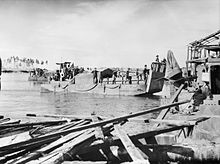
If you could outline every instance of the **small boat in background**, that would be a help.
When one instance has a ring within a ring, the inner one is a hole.
[[[43,82],[48,82],[50,77],[51,75],[52,77],[52,72],[50,72],[46,69],[37,68],[35,69],[34,70],[30,72],[30,76],[28,77],[28,81],[32,81]]]

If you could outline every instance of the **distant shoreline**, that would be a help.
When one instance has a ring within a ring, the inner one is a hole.
[[[33,70],[26,70],[12,69],[4,69],[3,68],[2,73],[21,73],[19,72],[24,73],[29,73]]]

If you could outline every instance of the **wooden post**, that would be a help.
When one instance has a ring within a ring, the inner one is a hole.
[[[107,138],[105,140],[104,133],[102,127],[96,127],[95,130],[95,135],[96,139],[102,139],[102,144],[103,142],[106,146],[102,149],[101,149],[103,154],[105,155],[108,160],[114,162],[119,163],[119,159],[116,157],[115,157],[110,148],[109,141]],[[92,113],[92,118],[93,122],[99,122],[98,117],[94,114],[96,113]]]
[[[172,98],[171,97],[170,104],[174,103],[177,98],[181,92],[184,87],[185,84],[181,84],[181,85]],[[170,107],[166,109],[162,111],[161,111],[157,118],[159,120],[160,119],[164,119],[169,111],[170,109]],[[154,128],[160,125],[158,124],[157,123],[154,127]]]
[[[182,90],[184,86],[184,84],[181,84],[181,85],[174,95],[171,99],[170,102],[171,104],[174,103],[177,98]],[[167,113],[169,112],[170,108],[171,107],[167,108],[166,109],[161,111],[157,118],[157,120],[161,120],[165,118]],[[153,136],[154,137],[149,137],[147,140],[145,139],[147,143],[156,144],[157,144],[156,138]],[[155,124],[154,124],[153,128],[151,129],[153,129],[157,128],[160,124],[161,123],[157,123]]]
[[[121,129],[120,128],[118,124],[116,125],[114,125],[114,126],[116,133],[116,134],[120,139],[125,148],[129,154],[133,161],[140,163],[142,163],[149,164],[149,160],[148,159],[144,159],[140,152],[139,151],[132,142],[126,133]]]
[[[95,133],[96,139],[100,139],[104,140],[104,135],[102,129],[102,128],[103,127],[99,126],[95,128]],[[90,115],[92,115],[92,119],[94,123],[95,123],[99,122],[98,118],[94,112]]]

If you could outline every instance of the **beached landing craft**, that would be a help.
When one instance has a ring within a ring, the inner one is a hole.
[[[99,77],[99,82],[95,83],[93,81],[93,74],[91,73],[82,73],[75,76],[74,80],[68,81],[51,81],[50,84],[45,84],[41,85],[41,92],[62,92],[85,93],[102,94],[109,95],[117,95],[138,96],[142,96],[159,92],[162,90],[164,81],[161,79],[164,77],[165,73],[165,63],[161,62],[153,62],[149,71],[149,73],[148,77],[146,81],[140,78],[138,79],[135,73],[136,72],[132,72],[133,76],[131,81],[125,79],[125,76],[120,76],[115,79],[115,81],[113,81],[113,76],[114,70],[108,68],[108,69],[103,70],[99,71],[99,74],[107,78],[100,79]],[[125,72],[119,72],[123,74]]]

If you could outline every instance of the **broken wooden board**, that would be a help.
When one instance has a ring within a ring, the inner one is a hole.
[[[102,130],[102,126],[99,126],[95,128],[95,133],[96,139],[100,139],[104,140],[104,135]],[[96,123],[100,121],[99,120],[97,116],[96,117],[95,113],[93,113],[91,114],[92,120],[95,124]]]
[[[109,162],[105,161],[65,161],[61,164],[106,164]]]
[[[140,152],[139,151],[132,142],[126,133],[121,129],[120,128],[118,124],[116,125],[114,125],[115,130],[116,134],[120,139],[122,143],[132,159],[132,160],[137,162],[137,161],[141,163],[149,164],[149,160],[148,159],[144,159]]]
[[[51,163],[62,163],[64,161],[64,157],[65,155],[70,153],[71,152],[72,156],[75,152],[76,154],[76,152],[72,150],[74,149],[79,145],[84,142],[94,137],[95,136],[94,131],[95,130],[91,129],[88,130],[84,133],[76,138],[75,138],[69,142],[60,147],[52,152],[50,153],[52,154],[56,154],[56,155],[47,160],[43,162],[42,163],[42,164]]]
[[[29,131],[28,131],[21,133],[5,137],[1,138],[0,139],[0,147],[4,146],[9,145],[23,141],[25,141],[31,139],[31,136],[29,135]]]
[[[149,122],[152,123],[150,122],[155,123],[163,123],[168,125],[179,126],[189,126],[196,125],[197,121],[183,120],[166,120],[162,119],[164,120],[158,119],[150,119]]]
[[[136,140],[144,138],[147,138],[161,134],[174,131],[179,130],[185,127],[186,126],[176,126],[172,127],[158,127],[157,129],[146,132],[137,133],[129,135],[129,137],[131,140],[131,141],[135,143]],[[88,147],[86,147],[81,150],[80,150],[79,154],[84,154],[91,151],[98,149],[101,149],[105,147],[106,146],[105,143],[99,143],[91,145]],[[121,145],[120,139],[119,138],[114,136],[115,137],[112,137],[110,142],[109,143],[110,146],[116,146]]]
[[[185,85],[186,84],[181,84],[181,85],[172,98],[171,97],[170,104],[171,104],[175,102],[181,92]],[[158,119],[164,119],[169,111],[171,109],[169,108],[166,109],[161,111],[157,118]],[[155,124],[153,128],[154,128],[158,126],[159,126],[159,124]]]

